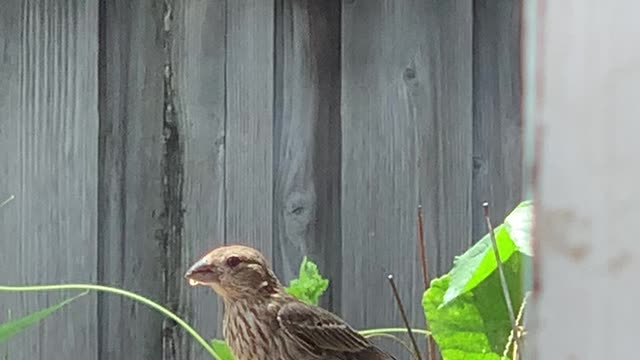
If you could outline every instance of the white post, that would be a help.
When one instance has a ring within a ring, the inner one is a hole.
[[[640,359],[640,17],[640,1],[567,0],[537,1],[536,98],[535,120],[536,134],[535,168],[533,178],[536,213],[534,234],[536,255],[534,274],[536,281],[529,327],[528,343],[534,359],[601,360]]]

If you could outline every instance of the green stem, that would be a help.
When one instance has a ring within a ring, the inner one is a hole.
[[[217,360],[223,360],[202,336],[186,322],[169,310],[147,298],[137,294],[121,289],[98,285],[86,284],[65,284],[63,285],[20,286],[6,286],[0,285],[0,291],[13,292],[44,291],[71,290],[91,290],[107,292],[121,295],[142,303],[158,311],[167,317],[173,320],[181,326]]]
[[[187,332],[217,360],[223,360],[202,336],[186,322],[169,310],[149,299],[138,294],[117,288],[99,285],[85,284],[64,284],[62,285],[19,286],[8,286],[0,285],[0,291],[11,292],[48,291],[71,290],[90,290],[106,292],[121,295],[142,303],[158,311],[167,317],[173,320],[179,325],[183,327]],[[381,335],[392,333],[407,333],[407,328],[377,328],[375,329],[369,329],[358,331],[362,336]],[[413,332],[425,335],[430,335],[429,331],[422,329],[412,329]]]
[[[378,329],[374,329],[360,330],[359,332],[361,335],[366,336],[387,333],[406,333],[409,331],[405,328],[376,328]],[[412,332],[425,335],[430,335],[430,332],[426,330],[422,329],[413,329],[412,327]]]

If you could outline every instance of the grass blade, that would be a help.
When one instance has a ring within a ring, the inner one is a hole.
[[[155,302],[145,297],[129,291],[113,287],[90,284],[59,284],[57,285],[19,286],[12,286],[0,285],[0,292],[26,292],[33,291],[37,292],[48,291],[73,290],[92,290],[105,292],[120,295],[141,303],[159,312],[174,321],[184,329],[216,360],[222,360],[221,358],[204,338],[186,322],[178,316],[166,308]]]
[[[77,295],[47,308],[34,312],[26,316],[0,324],[0,343],[4,342],[33,325],[37,323],[58,310],[82,296],[86,295],[89,291],[85,291]]]

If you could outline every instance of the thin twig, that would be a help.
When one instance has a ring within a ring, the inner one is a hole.
[[[424,223],[423,210],[422,205],[418,205],[417,214],[417,222],[418,232],[417,237],[420,253],[421,262],[424,284],[425,291],[429,288],[430,284],[430,279],[428,271],[428,265],[427,260],[426,247],[424,237]],[[434,360],[436,351],[435,348],[435,343],[433,338],[430,334],[427,337],[428,348],[427,346],[429,360]],[[429,323],[425,316],[425,318],[427,327],[429,328]]]
[[[429,277],[427,264],[426,249],[424,239],[424,226],[422,206],[418,204],[417,214],[418,242],[420,253],[421,265],[425,291],[429,286]]]
[[[512,326],[512,330],[516,336],[516,341],[519,344],[516,320],[510,296],[510,294],[503,267],[500,257],[499,251],[492,224],[490,219],[489,210],[489,203],[485,201],[482,205],[484,211],[484,215],[489,233],[496,260],[500,281],[508,312],[510,320]]]
[[[418,360],[422,360],[419,348],[415,339],[412,332],[410,324],[403,305],[401,300],[395,283],[393,279],[393,275],[389,273],[388,279],[391,286],[402,317],[406,327],[407,327],[407,331],[411,341],[414,347]]]
[[[11,202],[11,201],[15,199],[15,197],[16,196],[12,195],[10,197],[5,200],[1,203],[0,204],[0,208],[4,207],[6,205]]]

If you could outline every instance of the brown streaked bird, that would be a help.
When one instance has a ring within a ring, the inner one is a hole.
[[[316,306],[303,303],[287,293],[269,266],[265,258],[258,250],[247,246],[233,245],[216,248],[192,265],[185,276],[193,286],[200,285],[212,288],[223,300],[225,307],[223,326],[224,337],[236,360],[397,360],[376,347],[339,317],[328,311]]]

